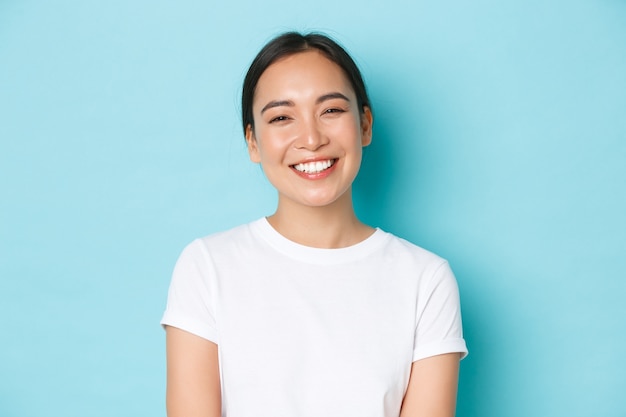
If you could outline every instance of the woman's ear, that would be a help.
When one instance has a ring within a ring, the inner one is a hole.
[[[361,133],[362,137],[361,141],[363,147],[370,145],[372,140],[373,115],[369,107],[365,106],[361,115]]]
[[[245,131],[245,136],[250,160],[255,163],[260,163],[260,154],[257,142],[252,126],[248,124]]]

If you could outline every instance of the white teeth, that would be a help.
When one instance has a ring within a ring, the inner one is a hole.
[[[305,163],[301,163],[294,165],[294,168],[299,171],[311,174],[312,173],[318,173],[322,171],[327,169],[333,165],[335,160],[328,160],[324,161],[320,161]]]

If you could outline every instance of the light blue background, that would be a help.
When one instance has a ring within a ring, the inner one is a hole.
[[[400,1],[265,2],[163,1],[58,1],[0,0],[0,318],[0,416],[164,416],[164,334],[159,326],[171,270],[181,248],[194,238],[270,214],[276,197],[258,167],[248,162],[239,125],[238,102],[243,75],[254,54],[272,36],[286,29],[324,30],[340,39],[362,66],[376,110],[375,142],[369,150],[354,193],[361,218],[449,258],[459,280],[469,356],[462,364],[458,417],[626,416],[626,17],[625,0]]]

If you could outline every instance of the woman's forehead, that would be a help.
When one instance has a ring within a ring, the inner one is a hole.
[[[313,92],[330,90],[337,91],[347,94],[354,95],[352,87],[341,67],[317,50],[312,50],[290,55],[282,58],[271,64],[263,73],[259,79],[255,93],[255,101],[265,96],[290,93],[295,94],[307,91]]]

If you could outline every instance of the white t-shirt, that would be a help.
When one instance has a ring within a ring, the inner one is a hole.
[[[412,362],[433,355],[455,352],[468,353],[463,337],[457,284],[447,262],[435,255],[404,240],[378,229],[367,239],[353,246],[337,249],[312,248],[291,242],[276,231],[263,219],[194,241],[183,251],[176,265],[169,291],[167,307],[161,323],[182,329],[218,344],[222,392],[223,417],[397,417],[408,382]]]

